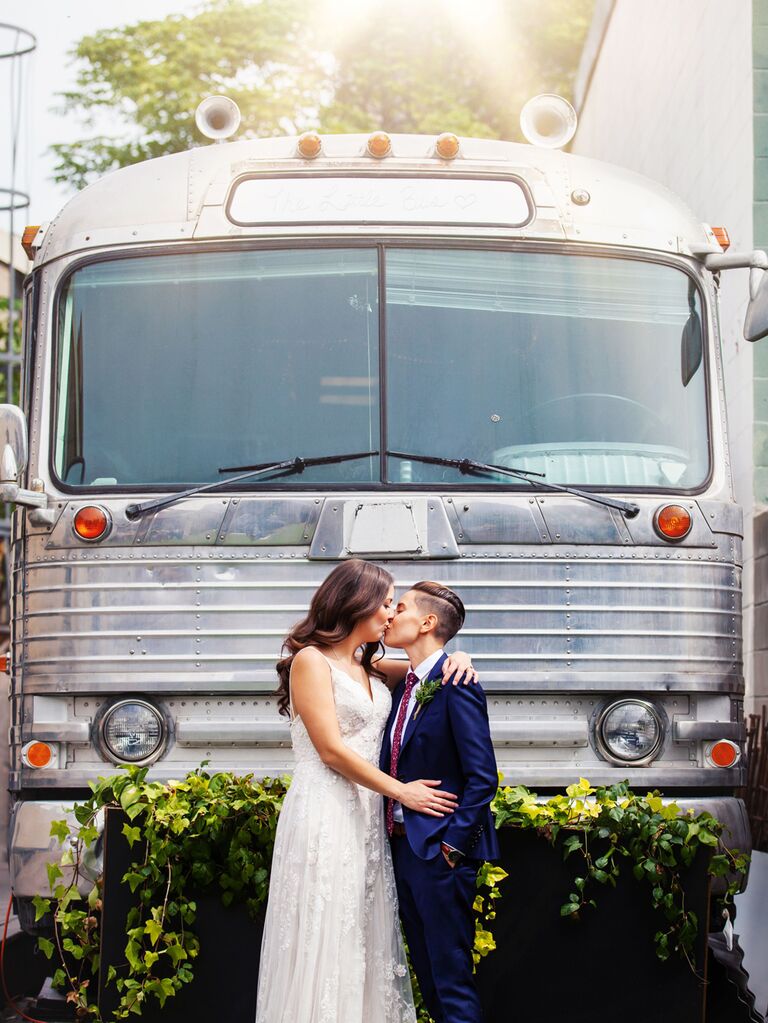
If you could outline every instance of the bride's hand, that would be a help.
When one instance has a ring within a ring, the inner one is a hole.
[[[461,682],[465,685],[471,683],[475,684],[479,681],[477,673],[473,667],[470,655],[462,651],[458,651],[449,655],[443,665],[442,685],[444,685],[451,681],[453,685],[457,685]]]
[[[434,780],[419,780],[405,784],[399,801],[409,809],[432,816],[441,817],[448,813],[453,813],[457,805],[457,796],[452,793],[441,790],[437,788],[442,782]]]

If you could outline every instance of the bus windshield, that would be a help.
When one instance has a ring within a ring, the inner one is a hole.
[[[696,489],[709,472],[705,366],[700,295],[691,277],[675,267],[638,260],[557,253],[400,246],[202,252],[112,259],[79,268],[67,279],[59,302],[53,469],[67,487],[175,487],[217,481],[222,466],[254,465],[297,456],[320,457],[342,451],[396,451],[477,461],[542,473],[549,482],[604,488]],[[294,478],[254,481],[254,489],[318,486],[523,486],[504,476],[469,480],[458,469],[381,455],[312,467]]]

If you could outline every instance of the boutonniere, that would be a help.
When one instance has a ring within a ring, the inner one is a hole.
[[[442,674],[431,680],[422,682],[415,691],[415,698],[417,705],[414,711],[414,718],[433,699],[442,687]]]

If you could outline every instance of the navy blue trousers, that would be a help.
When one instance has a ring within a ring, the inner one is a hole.
[[[451,869],[441,853],[431,861],[422,860],[413,853],[405,836],[391,839],[393,862],[402,924],[425,1005],[436,1023],[482,1023],[482,1012],[474,981],[472,952],[475,929],[473,905],[476,894],[477,861],[464,861]]]

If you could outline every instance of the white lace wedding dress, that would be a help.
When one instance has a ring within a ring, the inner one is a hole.
[[[279,820],[272,863],[269,898],[260,961],[256,1023],[415,1023],[416,1018],[398,917],[396,891],[381,796],[348,780],[322,763],[300,718],[290,723],[295,762],[293,777]],[[382,734],[391,706],[390,692],[382,682],[371,677],[372,701],[362,685],[329,661],[337,716],[344,743],[377,767]]]

